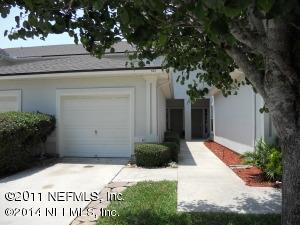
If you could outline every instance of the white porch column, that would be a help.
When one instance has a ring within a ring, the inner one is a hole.
[[[147,76],[145,77],[146,83],[146,132],[147,138],[146,136],[146,141],[150,142],[154,142],[158,141],[157,120],[157,77],[155,76]]]
[[[191,103],[187,97],[185,100],[184,98],[184,116],[185,124],[184,122],[185,126],[185,140],[190,140],[192,139],[191,130],[192,129],[191,124]]]

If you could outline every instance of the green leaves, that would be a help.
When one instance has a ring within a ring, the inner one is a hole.
[[[251,164],[261,169],[266,177],[267,178],[272,181],[276,180],[277,179],[281,180],[282,176],[282,155],[281,150],[279,147],[266,143],[262,138],[257,141],[257,142],[255,146],[255,151],[253,152],[246,152],[243,156],[245,163]]]
[[[28,23],[32,26],[38,26],[38,21],[36,17],[33,13],[30,13],[28,17]]]
[[[197,73],[198,84],[194,83],[191,87],[190,95],[195,98],[205,95],[207,91],[200,87],[198,83],[204,83],[219,88],[225,96],[236,92],[240,84],[233,81],[229,74],[237,67],[231,58],[225,52],[234,45],[241,45],[230,32],[229,25],[234,21],[241,25],[241,30],[250,28],[247,10],[250,4],[257,3],[254,7],[258,15],[264,19],[277,18],[288,19],[289,24],[298,24],[299,16],[299,4],[297,0],[286,1],[282,0],[218,0],[184,1],[138,0],[126,1],[114,0],[104,1],[100,0],[78,1],[46,0],[25,0],[21,1],[3,0],[0,3],[0,12],[2,17],[6,17],[12,7],[17,6],[25,12],[25,16],[15,18],[17,25],[11,32],[5,31],[5,35],[12,39],[34,37],[45,39],[49,33],[67,33],[73,38],[75,43],[81,42],[85,48],[95,56],[101,58],[106,49],[111,49],[113,44],[121,40],[125,40],[136,46],[137,52],[131,59],[135,60],[129,65],[134,66],[138,65],[142,67],[159,56],[164,56],[163,69],[171,68],[177,71],[184,71],[180,77],[179,82],[185,83],[191,73]],[[264,59],[251,49],[247,50],[247,59],[263,73],[265,68]],[[200,74],[199,70],[207,72]]]
[[[127,24],[128,24],[130,19],[128,11],[127,12],[126,8],[121,8],[123,9],[119,9],[119,13],[120,17],[122,23]]]
[[[36,150],[38,149],[37,146],[42,143],[45,143],[47,137],[55,128],[55,118],[52,116],[40,113],[16,112],[6,112],[4,113],[0,113],[0,174],[1,176],[8,173],[15,172],[22,169],[26,168],[31,165],[34,160],[33,156],[37,154]],[[33,151],[33,147],[34,147],[37,148]]]
[[[263,107],[259,109],[259,112],[262,113],[269,113],[269,110],[266,106],[265,104]]]
[[[15,16],[15,21],[17,24],[17,28],[21,27],[20,26],[20,17],[19,16]]]
[[[214,9],[219,9],[223,6],[224,2],[224,0],[203,0],[204,4],[209,8]]]
[[[6,18],[7,16],[10,12],[10,7],[12,6],[8,5],[5,5],[1,7],[1,2],[0,4],[0,13],[2,18]]]
[[[276,0],[258,0],[257,3],[258,7],[265,12],[268,12],[272,7],[275,1]]]

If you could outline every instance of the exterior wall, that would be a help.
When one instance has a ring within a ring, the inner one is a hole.
[[[18,89],[22,90],[22,111],[32,112],[37,111],[50,114],[55,115],[56,111],[56,89],[66,89],[70,88],[74,89],[79,88],[85,88],[126,87],[134,87],[135,91],[135,116],[134,114],[135,122],[135,141],[138,141],[142,139],[147,139],[146,134],[146,91],[145,93],[146,81],[142,76],[138,76],[134,77],[110,77],[66,78],[29,79],[19,80],[1,80],[0,85],[0,90],[5,90]],[[48,140],[48,152],[56,153],[56,135],[55,131]],[[163,103],[161,103],[162,107]]]
[[[157,93],[157,103],[158,107],[157,108],[158,118],[157,122],[158,122],[157,128],[158,126],[158,141],[161,142],[163,141],[164,137],[164,133],[166,130],[166,98],[161,89],[162,88],[158,88]]]
[[[264,102],[261,96],[255,93],[250,86],[242,86],[239,90],[236,96],[223,97],[222,94],[218,94],[213,97],[213,137],[216,142],[225,146],[241,154],[247,151],[253,151],[256,141],[262,138],[268,143],[274,143],[276,139],[276,133],[271,121],[271,117],[269,113],[261,113],[259,110],[264,106]]]
[[[255,133],[256,126],[255,125],[255,116],[254,112],[255,108],[254,104],[255,98],[254,99],[255,94],[250,86],[242,86],[239,90],[238,95],[233,95],[226,98],[221,94],[214,96],[214,107],[213,111],[214,115],[214,140],[218,143],[223,145],[237,152],[242,153],[248,151],[252,151],[254,147]]]
[[[191,104],[190,99],[186,92],[188,88],[188,85],[193,83],[195,80],[195,82],[199,82],[197,78],[196,77],[197,73],[202,71],[194,71],[192,72],[191,72],[188,80],[182,85],[178,82],[176,82],[178,76],[179,76],[183,73],[181,72],[176,72],[172,74],[172,79],[174,95],[174,99],[183,99],[184,101],[184,121],[185,139],[187,140],[191,140],[192,138],[192,131],[191,133],[192,127],[192,121],[191,116],[192,112],[192,108]],[[204,87],[209,87],[205,84],[201,85]]]

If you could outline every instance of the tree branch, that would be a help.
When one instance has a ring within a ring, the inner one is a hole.
[[[233,59],[238,66],[245,74],[247,78],[252,84],[257,91],[261,94],[264,99],[266,98],[266,94],[264,88],[264,83],[263,85],[264,79],[264,74],[260,73],[256,66],[251,63],[248,59],[244,51],[240,48],[236,46],[230,48],[225,50],[229,56]]]
[[[251,25],[253,30],[256,30],[258,34],[265,37],[266,36],[266,32],[262,19],[258,18],[263,16],[258,14],[260,13],[256,8],[256,7],[254,4],[254,3],[249,6],[247,11],[248,19],[249,24]]]
[[[266,53],[267,49],[267,46],[265,40],[262,35],[256,34],[252,31],[245,29],[240,28],[243,27],[237,22],[233,22],[229,24],[230,31],[231,33],[237,40],[251,48],[252,50],[262,54]]]

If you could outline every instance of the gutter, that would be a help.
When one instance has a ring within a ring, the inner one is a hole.
[[[90,77],[94,77],[115,76],[119,76],[124,74],[127,75],[136,76],[138,72],[138,74],[161,74],[163,73],[161,69],[161,67],[149,67],[145,68],[139,68],[131,69],[125,68],[103,69],[83,70],[61,71],[54,71],[27,73],[22,73],[0,74],[0,80],[6,80],[27,79],[50,78],[57,78],[74,77],[74,78],[78,77],[83,78],[83,76]]]

